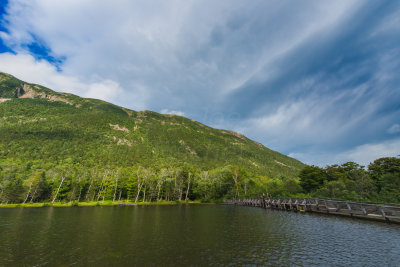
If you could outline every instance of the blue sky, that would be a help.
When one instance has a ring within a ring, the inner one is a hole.
[[[164,113],[180,114],[215,127],[238,131],[270,148],[294,157],[308,164],[324,165],[354,161],[365,165],[379,157],[400,155],[400,1],[262,1],[212,0],[172,1],[112,1],[94,0],[72,1],[0,1],[0,71],[8,72],[26,81],[43,84],[58,91],[70,92],[85,97],[100,98],[136,110],[146,109]]]

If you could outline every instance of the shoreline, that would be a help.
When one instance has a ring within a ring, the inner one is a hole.
[[[27,203],[23,204],[24,203],[14,204],[0,204],[0,208],[31,208],[54,207],[85,207],[106,206],[155,206],[170,205],[205,204],[216,204],[214,203],[204,203],[200,201],[168,201],[146,202],[136,202],[138,203],[127,201],[90,201],[88,202],[57,202],[53,203],[49,202],[31,203]]]

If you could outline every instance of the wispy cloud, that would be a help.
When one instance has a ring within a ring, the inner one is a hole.
[[[394,139],[396,140],[391,140],[380,143],[366,144],[356,147],[352,149],[341,154],[337,159],[342,162],[347,161],[352,161],[357,162],[365,166],[372,162],[376,159],[382,157],[395,157],[400,155],[400,139]]]
[[[10,1],[3,16],[0,38],[5,47],[15,54],[1,54],[0,63],[1,70],[17,75],[22,79],[43,84],[57,90],[72,92],[79,95],[101,98],[132,109],[146,109],[187,116],[213,126],[240,131],[267,146],[286,154],[295,155],[307,163],[325,164],[367,144],[384,144],[396,135],[400,113],[400,66],[397,60],[400,56],[400,29],[399,25],[400,3],[393,1],[368,2],[355,0],[300,2],[265,1],[257,0],[249,2],[234,0],[210,1],[134,1],[122,0],[111,2],[104,0],[66,1]]]
[[[185,115],[184,112],[180,111],[172,110],[164,109],[160,111],[162,112],[160,113],[165,114],[170,114],[174,115],[183,116]]]
[[[388,127],[387,132],[390,134],[395,134],[400,133],[400,125],[398,124],[393,124],[389,129]]]
[[[316,165],[323,167],[327,165],[336,164],[341,164],[350,161],[356,162],[363,166],[367,166],[374,161],[379,158],[384,157],[395,157],[400,155],[400,139],[395,139],[393,140],[389,140],[378,143],[371,143],[365,144],[346,150],[336,153],[331,153],[328,151],[319,151],[321,150],[310,151],[307,153],[290,153],[289,156],[296,158],[304,162],[304,163]]]

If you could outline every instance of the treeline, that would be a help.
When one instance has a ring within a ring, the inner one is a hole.
[[[333,165],[322,168],[315,166],[307,166],[299,173],[300,184],[305,193],[317,197],[363,201],[386,202],[400,202],[400,158],[396,157],[386,157],[375,160],[367,168],[351,161],[341,165]]]
[[[271,181],[269,178],[250,174],[240,167],[230,165],[210,170],[198,170],[189,165],[152,167],[135,166],[120,168],[116,167],[100,168],[88,168],[76,165],[66,165],[54,167],[46,170],[27,162],[24,166],[8,162],[0,165],[1,178],[0,183],[0,200],[2,204],[9,203],[58,202],[85,201],[101,201],[105,200],[139,202],[151,202],[163,200],[170,201],[199,200],[208,201],[228,198],[251,197],[259,197]]]
[[[17,162],[9,159],[0,162],[0,203],[70,202],[85,201],[102,201],[106,200],[119,201],[141,202],[198,200],[207,201],[240,198],[259,197],[264,193],[274,197],[313,197],[343,199],[359,201],[390,202],[400,203],[400,158],[390,157],[377,159],[366,168],[351,161],[341,165],[333,165],[322,168],[315,166],[306,166],[299,174],[298,179],[284,177],[272,178],[252,174],[240,167],[233,165],[229,165],[208,170],[202,170],[188,164],[184,164],[176,166],[164,165],[144,166],[140,165],[128,167],[101,167],[97,166],[89,167],[71,163],[65,164],[43,166],[40,162]]]

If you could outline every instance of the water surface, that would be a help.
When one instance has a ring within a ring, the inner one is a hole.
[[[174,206],[105,207],[37,208],[0,209],[0,266],[104,266],[193,265],[197,266],[212,265],[333,266],[400,266],[400,226],[339,217],[266,210],[257,208],[215,205],[178,205]]]

